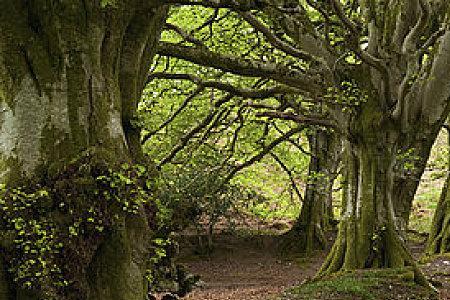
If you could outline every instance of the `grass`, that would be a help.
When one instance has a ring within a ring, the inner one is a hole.
[[[288,291],[282,296],[281,300],[348,300],[352,299],[371,300],[386,300],[395,299],[426,300],[437,299],[437,296],[430,290],[416,284],[413,279],[413,272],[409,269],[390,269],[388,270],[375,270],[339,273],[332,276],[298,286]]]

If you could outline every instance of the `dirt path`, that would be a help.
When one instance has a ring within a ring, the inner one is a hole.
[[[299,258],[281,259],[274,253],[274,243],[269,237],[253,240],[238,240],[228,237],[218,242],[217,249],[213,256],[201,258],[186,257],[182,260],[189,268],[192,273],[201,275],[203,282],[203,287],[194,291],[183,299],[196,300],[240,300],[273,299],[288,287],[299,284],[309,277],[314,276],[324,257],[325,253],[317,253],[314,257],[306,259]]]
[[[198,288],[183,299],[192,300],[269,300],[274,299],[289,287],[299,284],[315,275],[326,255],[326,251],[316,253],[308,258],[294,257],[280,259],[274,250],[275,246],[274,237],[269,236],[247,239],[225,236],[216,241],[216,250],[212,256],[196,256],[184,254],[179,261],[189,267],[190,272],[201,276],[203,283],[202,287]],[[450,300],[450,256],[438,258],[423,265],[422,268],[426,275],[440,291],[440,300]],[[423,244],[409,244],[411,249],[418,259],[423,249]]]

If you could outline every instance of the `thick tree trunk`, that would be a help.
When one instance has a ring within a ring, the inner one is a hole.
[[[393,193],[393,165],[395,161],[395,151],[391,142],[386,139],[380,139],[375,143],[347,143],[346,150],[347,179],[348,183],[344,191],[343,213],[339,227],[339,233],[336,241],[327,259],[323,265],[320,274],[325,274],[341,270],[349,270],[361,268],[382,267],[400,267],[413,264],[412,258],[403,244],[396,222],[392,199]]]
[[[351,130],[345,142],[344,173],[347,183],[343,192],[342,214],[337,238],[318,275],[323,275],[342,270],[349,270],[367,268],[394,268],[406,266],[412,266],[416,272],[417,280],[423,283],[427,282],[417,268],[414,260],[405,245],[402,235],[402,229],[399,223],[394,206],[396,202],[394,189],[399,160],[398,155],[399,148],[404,142],[404,138],[394,122],[388,118],[384,118],[375,101],[372,105],[368,103],[358,116],[352,121]]]
[[[45,186],[48,180],[61,172],[73,160],[87,155],[112,167],[121,162],[143,162],[139,141],[139,129],[133,125],[138,100],[143,89],[148,67],[154,53],[166,12],[166,7],[159,7],[152,1],[129,0],[115,1],[103,8],[99,1],[50,1],[42,0],[28,1],[0,0],[0,85],[0,182],[8,187]],[[121,218],[117,226],[109,229],[101,245],[95,248],[81,273],[84,277],[78,287],[68,286],[56,299],[102,299],[142,300],[146,298],[146,283],[145,279],[147,250],[150,231],[146,215],[141,208],[137,214]],[[7,266],[0,269],[0,287],[1,299],[39,299],[43,297],[40,292],[23,290],[13,283],[13,275],[7,272]],[[6,238],[2,238],[2,249],[8,243]]]
[[[309,146],[311,155],[308,172],[308,181],[303,199],[301,211],[299,216],[295,224],[291,230],[283,236],[283,240],[281,246],[283,250],[306,252],[308,253],[314,250],[326,248],[326,241],[325,232],[331,229],[335,223],[332,204],[332,197],[333,185],[339,162],[339,157],[341,149],[340,141],[336,133],[331,132],[322,129],[316,128],[308,136]]]

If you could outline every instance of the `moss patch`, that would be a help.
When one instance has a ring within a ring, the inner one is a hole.
[[[280,299],[281,300],[345,300],[353,300],[357,299],[364,300],[388,300],[393,299],[426,300],[437,300],[438,296],[432,291],[427,288],[417,285],[414,281],[413,271],[409,269],[393,269],[389,270],[368,270],[344,273],[340,273],[318,280],[304,284],[287,291]]]

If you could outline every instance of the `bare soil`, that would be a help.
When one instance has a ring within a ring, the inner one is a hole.
[[[194,242],[188,242],[182,246],[183,252],[180,257],[179,262],[187,266],[192,273],[200,275],[203,283],[191,293],[183,299],[192,300],[268,300],[277,299],[287,289],[307,281],[315,275],[328,251],[318,251],[307,257],[281,256],[275,251],[278,238],[270,235],[264,236],[238,237],[229,235],[221,235],[216,237],[215,244],[215,251],[210,255],[194,255]],[[450,256],[448,257],[438,257],[423,265],[423,270],[427,276],[438,289],[442,300],[450,300]],[[416,242],[410,245],[417,258],[423,249],[422,243]],[[404,299],[395,297],[391,299]],[[392,292],[387,289],[386,293]]]
[[[326,255],[325,251],[315,253],[309,257],[280,257],[276,250],[277,236],[256,236],[244,238],[239,238],[227,235],[218,236],[215,242],[215,250],[211,255],[195,256],[187,254],[181,257],[180,262],[186,265],[192,273],[200,275],[203,281],[202,287],[195,290],[184,299],[193,300],[232,300],[274,299],[288,288],[297,285],[314,276]]]

